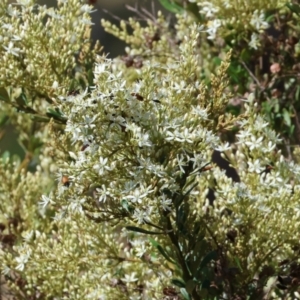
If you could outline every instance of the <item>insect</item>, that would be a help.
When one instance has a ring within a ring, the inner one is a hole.
[[[63,185],[63,186],[68,187],[70,186],[70,182],[68,177],[64,175],[64,177],[63,175],[61,181]]]

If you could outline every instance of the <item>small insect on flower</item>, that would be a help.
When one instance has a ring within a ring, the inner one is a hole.
[[[89,147],[89,144],[83,144],[80,150],[83,151]]]
[[[137,100],[142,101],[145,99],[139,94],[137,93],[131,93],[131,96],[135,97]]]
[[[62,186],[69,187],[70,186],[70,182],[68,177],[64,175],[63,177],[62,175],[61,183],[64,185]]]

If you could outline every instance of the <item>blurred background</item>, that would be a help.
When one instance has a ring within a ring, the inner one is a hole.
[[[135,13],[129,10],[126,6],[137,8],[146,8],[149,12],[154,13],[159,10],[164,11],[164,10],[160,4],[159,0],[85,0],[90,4],[94,6],[96,11],[91,14],[92,20],[94,24],[92,28],[92,39],[95,41],[100,40],[102,46],[104,46],[104,52],[108,54],[111,57],[115,57],[124,53],[125,43],[121,42],[116,38],[105,32],[101,26],[100,21],[101,19],[105,19],[110,21],[118,26],[120,20],[126,20],[130,17],[137,17]],[[39,0],[36,2],[50,6],[56,6],[56,0]]]

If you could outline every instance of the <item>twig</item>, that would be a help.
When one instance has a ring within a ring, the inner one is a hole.
[[[247,66],[245,62],[243,61],[241,61],[242,64],[247,71],[251,77],[256,83],[262,92],[263,90],[264,92],[264,89],[261,85],[259,81],[252,72]]]

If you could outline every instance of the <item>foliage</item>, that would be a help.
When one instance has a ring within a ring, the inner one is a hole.
[[[3,117],[15,124],[27,154],[23,162],[4,153],[1,164],[0,265],[4,284],[2,290],[14,299],[290,299],[299,298],[300,270],[299,260],[300,172],[298,147],[286,157],[281,149],[286,132],[279,135],[272,120],[262,99],[266,92],[257,93],[258,85],[251,90],[252,73],[242,68],[241,55],[253,60],[266,44],[246,54],[238,47],[255,31],[262,34],[270,24],[262,17],[262,9],[284,15],[297,8],[292,3],[283,9],[281,1],[248,1],[248,7],[238,5],[240,1],[221,1],[181,3],[163,0],[164,6],[179,14],[173,27],[160,12],[156,17],[148,14],[143,25],[132,18],[118,27],[102,20],[104,28],[127,43],[126,54],[120,58],[109,59],[96,48],[92,49],[89,41],[91,7],[78,0],[58,0],[58,8],[50,10],[26,0],[19,0],[17,4],[1,3],[0,20],[4,45],[2,49],[0,82]],[[220,41],[214,41],[217,35],[204,20],[220,21]],[[291,128],[288,108],[282,106],[278,95],[278,108]],[[228,169],[213,158],[218,154],[237,175],[228,177]],[[245,13],[245,18],[233,23],[233,13]],[[255,15],[261,22],[257,28],[251,22]],[[238,96],[242,101],[237,110],[234,101]],[[55,172],[59,183],[54,183]],[[28,172],[33,163],[34,172]],[[229,38],[230,31],[237,35]]]

